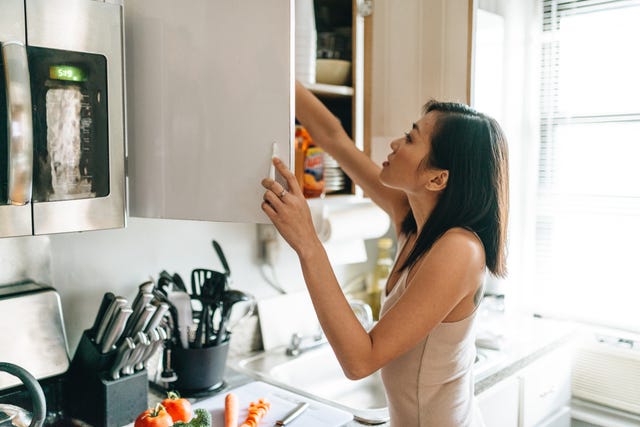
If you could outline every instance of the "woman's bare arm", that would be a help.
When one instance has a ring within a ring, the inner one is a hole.
[[[450,314],[464,300],[473,296],[484,271],[484,253],[480,242],[467,231],[449,231],[438,240],[429,252],[411,269],[405,293],[369,333],[360,324],[348,303],[336,279],[323,246],[315,233],[309,210],[295,177],[277,158],[274,162],[279,173],[287,180],[291,192],[279,198],[282,186],[270,179],[263,180],[263,186],[269,190],[265,193],[262,208],[282,235],[299,257],[304,278],[320,323],[346,375],[352,379],[364,378],[413,347]]]
[[[300,83],[296,81],[296,118],[307,129],[315,143],[331,155],[340,165],[343,171],[358,185],[363,189],[365,194],[369,197],[389,215],[396,226],[403,220],[409,208],[408,202],[403,192],[386,187],[380,183],[378,176],[381,168],[362,152],[355,145],[344,130],[339,120],[309,91]]]

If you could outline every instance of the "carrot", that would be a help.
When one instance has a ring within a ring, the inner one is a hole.
[[[257,427],[260,421],[268,411],[272,405],[264,399],[259,399],[257,403],[255,402],[251,402],[248,409],[248,414],[246,419],[240,427]]]
[[[224,424],[224,427],[237,427],[238,421],[239,405],[237,396],[233,393],[228,393],[225,398]]]

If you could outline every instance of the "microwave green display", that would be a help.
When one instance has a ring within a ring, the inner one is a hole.
[[[51,79],[56,80],[75,81],[79,82],[83,82],[87,80],[86,74],[84,70],[76,66],[62,65],[49,66],[49,75]]]

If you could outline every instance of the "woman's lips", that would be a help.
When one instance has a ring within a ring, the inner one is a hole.
[[[389,165],[389,161],[384,161],[382,164],[383,167],[385,167]]]

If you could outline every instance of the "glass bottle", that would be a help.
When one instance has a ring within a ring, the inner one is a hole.
[[[381,303],[381,292],[386,288],[386,284],[391,272],[394,262],[391,255],[392,239],[388,238],[382,238],[378,240],[377,245],[378,251],[376,263],[374,268],[372,278],[368,292],[369,305],[371,306],[374,320],[379,320],[379,316]]]

